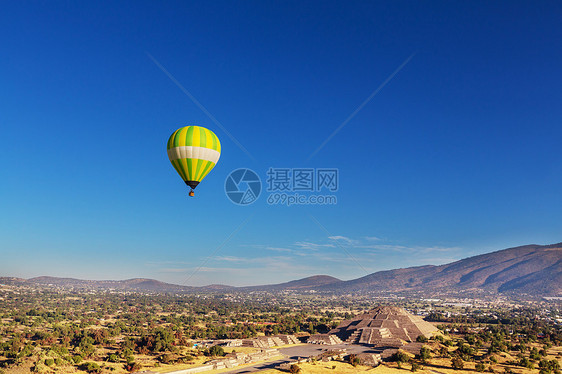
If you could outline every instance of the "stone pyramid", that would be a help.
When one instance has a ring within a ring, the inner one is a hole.
[[[344,320],[334,329],[330,331],[330,334],[334,334],[347,343],[356,344],[372,344],[376,346],[399,347],[409,342],[415,342],[417,337],[421,335],[428,337],[438,330],[433,325],[423,320],[421,317],[413,315],[401,308],[390,306],[382,306],[349,320]]]

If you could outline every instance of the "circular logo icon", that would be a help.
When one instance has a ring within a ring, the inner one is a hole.
[[[225,184],[225,192],[228,198],[234,203],[240,205],[248,205],[253,203],[259,196],[261,192],[261,181],[258,175],[254,171],[244,168],[238,169],[231,172],[226,179]]]

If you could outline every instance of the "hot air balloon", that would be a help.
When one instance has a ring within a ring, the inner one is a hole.
[[[214,167],[220,158],[221,146],[218,137],[211,131],[205,128],[198,126],[186,126],[175,131],[170,137],[167,144],[167,152],[170,160],[175,169],[183,180],[190,188],[189,196],[194,197],[194,190],[197,186]]]

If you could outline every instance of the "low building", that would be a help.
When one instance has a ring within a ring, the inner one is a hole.
[[[308,337],[307,342],[307,343],[312,344],[321,344],[332,345],[339,344],[343,343],[341,339],[336,335],[330,334],[315,334]]]

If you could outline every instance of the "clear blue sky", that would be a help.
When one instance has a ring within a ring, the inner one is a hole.
[[[379,270],[423,264],[438,264],[493,250],[530,243],[544,244],[562,241],[562,104],[562,3],[554,1],[383,1],[316,1],[177,1],[3,2],[1,22],[0,96],[0,275],[28,277],[47,275],[96,279],[146,277],[192,285],[219,283],[238,285],[273,283],[321,273],[349,279]],[[250,167],[263,177],[269,167],[339,167],[340,181],[337,206],[268,206],[264,197],[246,208],[232,204],[224,194],[224,181],[233,168]],[[212,129],[222,141],[222,159],[197,190],[196,198],[187,198],[187,190],[167,159],[165,144],[172,130],[192,123]],[[252,160],[155,65],[148,53],[161,63],[254,156]],[[383,82],[413,53],[411,60],[309,161],[308,157]],[[359,267],[348,254],[362,263]],[[247,224],[235,232],[249,216]]]

